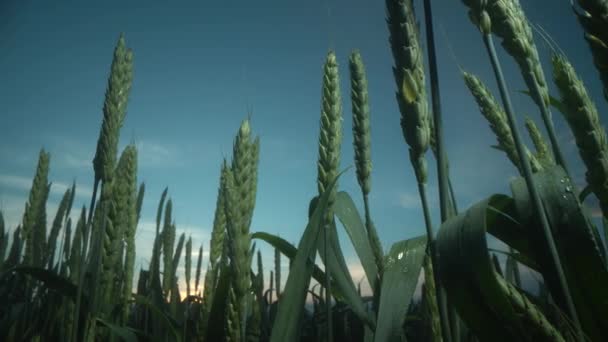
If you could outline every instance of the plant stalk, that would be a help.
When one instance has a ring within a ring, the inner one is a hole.
[[[451,336],[451,328],[449,324],[449,319],[446,293],[441,284],[441,280],[439,276],[438,268],[437,255],[435,245],[435,241],[428,202],[426,195],[426,186],[422,183],[418,183],[418,187],[422,205],[428,243],[428,251],[430,252],[431,260],[433,267],[433,276],[435,283],[436,298],[440,316],[441,330],[443,341],[448,342],[452,341]]]
[[[332,316],[331,311],[331,280],[329,264],[329,256],[328,252],[329,246],[329,224],[325,224],[324,231],[324,238],[323,236],[325,242],[324,247],[324,259],[326,263],[325,268],[325,291],[326,297],[325,304],[327,327],[327,342],[333,342]]]
[[[567,281],[551,230],[542,204],[541,199],[533,180],[531,168],[529,160],[525,153],[523,144],[517,128],[516,118],[513,113],[510,99],[497,55],[494,46],[492,38],[490,34],[484,34],[483,39],[485,46],[490,57],[499,88],[501,96],[517,150],[521,164],[529,194],[533,202],[534,208],[540,218],[540,222],[543,229],[544,236],[548,245],[550,253],[563,293],[566,303],[568,312],[573,322],[579,338],[583,336],[582,328],[574,304]]]
[[[439,84],[432,17],[432,8],[430,0],[424,0],[424,12],[428,54],[430,78],[431,82],[431,95],[436,144],[437,146],[437,162],[441,220],[442,224],[450,217],[449,206],[449,189],[447,159],[444,146]],[[438,257],[435,247],[435,237],[430,226],[427,224],[427,235],[430,234],[429,242],[438,294],[437,299],[441,317],[442,329],[442,333],[444,342],[459,341],[458,325],[457,320],[453,319],[455,315],[454,309],[448,305],[446,293],[439,279],[438,273],[440,272],[437,262]],[[452,322],[448,322],[448,313],[449,311]]]

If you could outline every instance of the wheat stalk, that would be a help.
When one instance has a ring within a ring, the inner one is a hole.
[[[94,169],[96,177],[105,182],[111,178],[116,162],[117,149],[120,127],[122,126],[126,113],[127,102],[131,87],[133,74],[132,65],[132,51],[126,48],[124,36],[121,34],[114,51],[114,56],[111,67],[111,72],[106,93],[103,109],[103,118],[100,135],[98,140],[97,149],[93,162]]]
[[[136,209],[136,225],[139,221],[140,219],[141,210],[145,193],[145,183],[142,182],[139,187],[138,194],[137,192]]]
[[[359,51],[353,51],[349,59],[351,91],[351,99],[353,118],[353,142],[355,154],[355,160],[357,179],[364,195],[368,195],[371,189],[371,173],[372,169],[371,154],[370,113],[367,86],[367,79],[362,59]]]
[[[339,82],[338,66],[335,53],[329,50],[323,69],[322,96],[319,142],[319,155],[317,165],[318,174],[317,179],[318,192],[321,194],[328,188],[333,179],[337,176],[340,163],[340,151],[342,135],[342,108]],[[333,217],[333,205],[337,191],[335,186],[331,191],[328,202],[328,208],[324,219],[326,225]]]
[[[167,296],[172,286],[172,272],[173,252],[175,241],[175,232],[174,227],[172,224],[172,201],[170,198],[166,204],[165,208],[163,229],[162,234],[163,267],[163,290]]]
[[[333,207],[337,193],[337,183],[333,188],[328,189],[333,180],[337,177],[340,164],[340,152],[342,136],[342,107],[339,81],[338,65],[334,51],[330,50],[327,55],[323,68],[321,111],[319,142],[319,153],[317,165],[317,184],[319,195],[329,189],[327,209],[323,218],[323,236],[325,249],[323,250],[325,263],[329,261],[327,248],[329,239],[329,229],[334,216]],[[331,315],[330,300],[328,300],[326,307],[328,318],[328,326],[327,337],[330,342],[333,338]],[[330,298],[331,289],[329,289],[331,275],[326,266],[325,283],[328,291],[328,298]]]
[[[191,280],[192,255],[192,238],[190,235],[186,243],[185,265],[185,269],[186,289],[187,297],[190,297],[191,288],[190,284]]]
[[[17,265],[21,261],[20,259],[22,254],[23,242],[24,244],[23,237],[22,226],[18,225],[16,229],[14,230],[13,235],[11,247],[8,255],[4,263],[5,267],[9,267]]]
[[[225,187],[226,177],[225,169],[229,168],[228,167],[225,160],[222,166],[221,165],[219,187],[216,202],[216,206],[210,243],[209,261],[213,268],[219,261],[222,254],[223,242],[225,237],[226,229],[225,199],[223,189]]]
[[[123,270],[124,276],[123,293],[121,294],[125,307],[128,307],[127,302],[131,299],[135,259],[136,254],[135,249],[135,235],[137,227],[138,213],[138,206],[141,205],[140,198],[143,191],[136,193],[137,189],[137,148],[133,145],[128,145],[123,152],[119,161],[116,173],[116,185],[114,193],[116,206],[116,212],[115,216],[116,224],[120,226],[119,230],[123,238],[126,245],[125,261]],[[128,309],[123,312],[123,321],[126,321],[128,314]],[[119,247],[122,251],[122,239],[118,242],[121,246]],[[121,261],[122,257],[117,260]]]
[[[583,12],[575,11],[578,19],[585,32],[584,36],[588,43],[593,57],[594,64],[599,72],[601,81],[603,82],[604,90],[604,96],[608,101],[608,63],[606,62],[608,54],[608,1],[604,0],[578,0],[579,5],[583,8]]]
[[[36,171],[25,209],[22,226],[22,233],[25,244],[24,264],[30,266],[37,265],[42,267],[42,258],[46,240],[46,202],[50,188],[48,181],[48,177],[50,156],[43,148],[40,152]]]
[[[198,289],[200,278],[202,265],[203,251],[203,244],[201,244],[199,248],[198,258],[197,263],[195,277],[195,282],[194,291],[195,295],[198,295]]]
[[[66,215],[70,198],[70,193],[71,189],[67,189],[61,200],[54,219],[52,224],[51,229],[46,246],[45,254],[43,260],[43,264],[48,264],[48,268],[52,270],[53,266],[55,256],[57,240],[61,229],[64,222],[64,218]]]
[[[436,299],[436,290],[433,271],[432,260],[427,252],[424,258],[424,280],[425,278],[423,295],[426,303],[430,321],[430,328],[432,340],[434,342],[442,342],[440,315],[439,317],[439,310]]]
[[[514,0],[504,1],[497,0],[487,3],[488,16],[491,19],[487,23],[495,33],[503,38],[503,46],[517,59],[528,57],[526,61],[520,61],[520,68],[524,73],[524,77],[529,84],[534,98],[541,109],[541,113],[551,141],[555,157],[559,163],[568,174],[566,165],[559,149],[548,109],[548,92],[546,98],[542,94],[542,84],[537,78],[542,75],[542,71],[533,68],[540,68],[536,52],[531,39],[531,33],[518,1]],[[517,151],[517,154],[520,158],[524,178],[535,211],[539,217],[543,233],[566,303],[568,311],[579,333],[583,331],[572,298],[569,287],[551,229],[538,191],[533,178],[530,164],[525,147],[520,136],[510,98],[491,35],[487,30],[481,29],[483,41],[489,56],[499,88]],[[479,0],[480,6],[472,7],[473,11],[480,8],[486,11],[485,0]]]
[[[168,187],[166,187],[162,192],[158,207],[157,206],[156,226],[156,235],[158,235],[160,231],[160,227],[162,216],[163,211],[167,194],[168,194]]]
[[[525,82],[533,99],[541,111],[541,116],[547,130],[557,164],[563,167],[568,175],[570,175],[566,162],[562,154],[556,137],[549,107],[550,103],[548,88],[536,46],[534,42],[531,28],[518,0],[489,0],[487,4],[487,11],[491,20],[492,32],[501,38],[503,47],[517,62]]]
[[[481,81],[477,76],[463,71],[463,76],[466,84],[477,103],[481,113],[489,123],[492,130],[496,136],[498,143],[497,148],[505,152],[507,156],[512,163],[518,170],[520,174],[524,174],[522,168],[513,137],[506,114],[502,108],[497,102],[487,87]],[[542,166],[534,155],[525,147],[526,155],[528,156],[533,172],[537,172],[542,170]]]
[[[443,147],[441,116],[438,91],[437,76],[434,59],[434,44],[432,37],[431,9],[429,2],[425,2],[425,10],[427,26],[427,30],[431,30],[429,36],[429,54],[431,70],[433,97],[434,119],[430,119],[428,108],[422,50],[420,46],[419,33],[412,0],[386,0],[387,22],[390,35],[389,39],[395,65],[393,69],[393,73],[397,88],[396,96],[401,115],[401,122],[402,132],[409,147],[409,157],[415,173],[418,185],[418,190],[422,206],[428,243],[433,263],[437,263],[437,257],[435,249],[435,236],[433,230],[428,202],[426,196],[427,168],[425,154],[431,142],[431,120],[435,125],[434,130],[437,141],[438,169],[440,204],[442,220],[447,219],[448,211],[448,203],[447,199],[448,189],[447,160]],[[437,275],[435,275],[437,298],[440,310],[441,327],[441,334],[446,342],[451,342],[451,335],[448,317],[448,308],[446,299]]]
[[[584,85],[577,75],[574,69],[564,56],[554,55],[552,59],[555,82],[559,90],[564,109],[564,115],[573,133],[582,159],[587,168],[586,179],[591,189],[599,200],[604,216],[608,215],[608,184],[606,180],[608,176],[608,144],[605,130],[600,124],[598,112],[593,102],[588,95]]]
[[[413,166],[419,183],[426,183],[427,173],[426,161],[424,157],[430,142],[430,127],[422,51],[419,40],[418,24],[416,22],[413,7],[411,0],[395,0],[387,1],[388,15],[387,20],[390,32],[390,43],[395,63],[393,73],[397,87],[396,95],[401,115],[401,124],[403,136],[409,146],[410,160]]]
[[[70,279],[75,283],[79,279],[80,269],[80,259],[83,253],[83,245],[85,241],[86,208],[83,205],[80,216],[77,222],[72,245],[71,248],[69,260]]]
[[[66,236],[68,232],[67,225],[64,234],[60,248],[59,255],[62,256],[63,254],[65,262],[60,262],[60,273],[65,272],[66,263],[69,258],[70,250],[70,245],[71,239]],[[73,204],[75,196],[76,188],[76,184],[74,180],[72,186],[70,189],[70,196],[68,200],[65,216],[64,216],[66,226],[71,220],[70,215]]]
[[[383,262],[383,250],[376,230],[371,220],[368,197],[371,187],[371,172],[372,168],[371,155],[371,146],[370,115],[366,74],[364,65],[359,51],[355,51],[350,55],[349,64],[351,79],[351,98],[353,117],[353,141],[355,153],[355,162],[358,182],[363,192],[365,211],[367,233],[368,239],[371,245],[378,271],[378,279],[369,281],[379,281],[373,287],[379,286],[384,267]]]
[[[205,275],[203,293],[203,300],[199,324],[199,330],[203,332],[206,331],[208,321],[215,290],[216,283],[219,272],[218,264],[224,252],[225,236],[227,227],[226,214],[225,191],[228,171],[229,169],[225,159],[221,165],[219,187],[217,197],[212,233],[210,243],[209,263]],[[197,270],[197,274],[200,274],[202,258],[202,244],[201,246]],[[198,280],[196,286],[198,288]]]
[[[236,293],[234,289],[233,283],[231,283],[227,300],[226,317],[225,323],[226,325],[225,329],[226,331],[226,342],[238,342],[242,341],[241,337],[240,328],[240,323],[239,302],[237,298]],[[235,280],[234,276],[232,279]]]
[[[172,265],[170,270],[171,276],[171,281],[173,285],[171,292],[172,298],[179,298],[179,292],[174,291],[177,286],[177,282],[178,278],[176,274],[181,256],[183,248],[185,241],[185,233],[182,233],[178,241],[173,258]],[[178,301],[172,301],[173,311],[175,315],[175,312],[177,303],[179,303],[179,299]],[[173,226],[173,231],[177,230],[176,229],[174,223]]]
[[[549,95],[547,85],[538,54],[533,38],[532,30],[518,0],[492,0],[487,2],[487,10],[492,22],[492,31],[503,40],[502,44],[505,49],[516,61],[519,65],[525,81],[532,93],[532,97],[539,107],[549,105]],[[532,91],[537,85],[539,89],[539,93]]]
[[[226,217],[228,232],[231,237],[230,241],[231,249],[230,259],[233,266],[234,276],[234,291],[239,307],[241,331],[241,337],[245,338],[247,310],[247,295],[251,282],[250,274],[251,256],[249,252],[251,239],[249,232],[254,209],[257,184],[257,170],[259,158],[259,138],[251,142],[251,128],[248,120],[243,120],[235,139],[233,147],[233,158],[230,172],[226,172],[226,190],[224,194],[226,201]]]
[[[535,147],[536,153],[534,157],[543,168],[547,168],[555,165],[555,162],[552,153],[549,148],[547,143],[544,139],[541,132],[532,119],[525,117],[525,124],[526,128]]]
[[[496,274],[496,281],[503,293],[507,296],[510,305],[512,309],[520,319],[526,330],[525,334],[535,341],[548,341],[565,342],[565,340],[559,331],[555,329],[543,314],[526,296],[521,294],[515,287],[504,280],[500,275]]]
[[[259,159],[259,137],[252,142],[250,137],[251,131],[249,120],[244,120],[241,125],[237,134],[233,147],[233,156],[231,168],[234,179],[234,183],[239,205],[238,206],[237,217],[239,229],[242,235],[248,234],[255,204],[255,198],[257,186],[257,167]],[[245,246],[249,250],[249,243]]]
[[[90,263],[89,267],[100,271],[99,292],[100,301],[102,308],[102,315],[108,315],[110,310],[109,306],[116,291],[115,284],[115,278],[117,275],[115,271],[116,264],[118,260],[119,248],[122,248],[123,228],[117,216],[118,202],[115,194],[117,188],[118,178],[114,177],[112,180],[102,183],[101,194],[99,204],[96,209],[93,221],[93,226],[94,232],[91,246],[97,246],[96,239],[101,239],[101,263],[100,270],[95,262],[96,253],[91,253]]]
[[[126,114],[126,107],[131,88],[133,75],[133,55],[131,50],[126,47],[124,36],[121,33],[114,51],[110,74],[103,107],[103,117],[100,134],[98,138],[96,152],[93,160],[94,176],[94,186],[89,215],[88,222],[90,222],[94,211],[97,189],[100,181],[107,182],[111,180],[116,163],[119,134],[121,128]]]

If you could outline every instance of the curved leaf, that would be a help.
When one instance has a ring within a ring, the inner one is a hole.
[[[508,201],[503,195],[495,195],[476,204],[463,213],[449,219],[443,223],[437,237],[436,243],[438,255],[439,274],[452,304],[456,306],[459,314],[480,340],[497,341],[525,341],[558,340],[563,339],[558,331],[554,329],[541,312],[515,288],[506,282],[495,270],[488,252],[486,236],[488,228],[499,224],[506,225],[503,230],[518,227],[514,220],[507,220],[501,215],[502,209],[512,207],[512,201]]]
[[[334,204],[333,210],[345,229],[349,237],[358,256],[369,283],[374,292],[376,284],[373,280],[377,277],[378,270],[367,234],[365,226],[361,218],[351,197],[345,191],[339,191]]]
[[[592,341],[608,340],[608,306],[608,297],[605,292],[608,287],[608,271],[598,232],[593,228],[585,209],[578,199],[564,170],[559,166],[555,166],[533,175],[555,240],[556,245],[575,306],[584,331]],[[535,257],[553,297],[562,310],[566,311],[559,282],[538,222],[532,214],[530,208],[530,201],[527,188],[523,179],[516,179],[511,185],[518,214],[530,231],[532,239],[539,242],[535,252]]]
[[[289,262],[293,262],[297,253],[298,249],[286,240],[282,238],[272,234],[264,232],[256,232],[251,235],[251,239],[257,239],[262,240],[269,244],[275,248],[281,253],[291,260]],[[319,284],[324,284],[325,274],[323,270],[322,270],[315,264],[313,267],[312,276]],[[332,293],[336,298],[340,300],[344,300],[344,297],[342,293],[333,280],[332,285]]]
[[[350,271],[346,265],[343,255],[340,249],[335,224],[334,220],[330,226],[328,260],[323,260],[324,263],[329,270],[332,278],[343,295],[345,303],[350,306],[354,314],[373,329],[375,329],[375,322],[366,311],[363,301],[360,296],[350,274]],[[325,247],[323,239],[318,239],[318,253],[324,258],[323,252]]]

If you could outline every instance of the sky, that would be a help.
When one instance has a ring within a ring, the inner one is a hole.
[[[416,183],[400,127],[384,2],[364,0],[261,1],[68,1],[0,0],[0,154],[0,208],[11,231],[21,220],[41,147],[52,153],[49,178],[53,183],[47,209],[51,219],[63,193],[75,179],[78,188],[72,216],[76,219],[80,207],[90,202],[93,179],[92,163],[102,118],[102,107],[114,48],[121,31],[134,54],[134,80],[118,150],[135,141],[139,154],[138,181],[146,183],[146,194],[137,233],[137,266],[147,267],[154,237],[156,208],[162,191],[168,185],[178,231],[192,236],[194,248],[204,243],[206,265],[222,158],[231,156],[232,143],[239,126],[252,107],[251,132],[261,138],[257,199],[251,230],[277,234],[296,245],[306,225],[309,200],[318,193],[316,187],[322,67],[329,49],[334,50],[338,58],[344,114],[341,169],[354,165],[348,58],[353,49],[360,50],[367,72],[371,115],[372,163],[371,213],[386,253],[393,243],[425,233]],[[478,75],[499,98],[479,32],[468,20],[467,10],[461,1],[434,1],[437,58],[446,145],[452,182],[459,208],[465,208],[495,193],[510,194],[509,181],[518,173],[502,153],[491,148],[497,141],[463,82],[460,68]],[[607,105],[601,94],[601,85],[581,30],[567,0],[520,1],[531,22],[544,28],[570,59],[599,108],[602,123],[606,122]],[[542,125],[538,111],[530,99],[516,91],[526,88],[513,60],[499,46],[500,39],[495,40],[522,131],[524,113]],[[584,169],[564,118],[556,111],[553,116],[560,143],[578,186],[584,185]],[[430,155],[428,192],[434,226],[439,223],[436,164]],[[362,198],[353,167],[339,180],[339,189],[348,192],[361,210]],[[341,243],[355,282],[364,276],[348,237],[340,230]],[[551,93],[558,94],[551,80],[550,51],[537,34],[536,39]],[[272,268],[272,249],[258,241],[267,273]],[[422,1],[415,1],[418,18],[422,19]],[[424,24],[420,26],[425,50]],[[592,198],[587,205],[598,208]]]

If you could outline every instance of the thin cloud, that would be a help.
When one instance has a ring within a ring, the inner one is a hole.
[[[28,177],[14,175],[0,174],[0,188],[10,188],[15,190],[19,190],[28,192],[31,190],[33,179]],[[56,182],[51,179],[50,182],[52,183],[51,188],[51,194],[61,196],[73,185],[60,182]],[[86,197],[90,198],[92,195],[92,191],[89,187],[79,186],[77,183],[76,188],[76,197]]]
[[[0,186],[10,188],[21,190],[28,190],[31,188],[33,180],[30,178],[19,176],[3,174],[0,174]]]
[[[421,206],[420,199],[419,195],[414,193],[408,192],[404,193],[399,194],[398,201],[398,205],[403,208],[406,209],[419,209]]]
[[[92,158],[88,158],[83,156],[80,156],[74,153],[66,153],[62,155],[64,165],[70,168],[81,169],[93,168]]]
[[[185,165],[186,161],[180,149],[176,146],[148,141],[138,141],[136,145],[138,153],[138,164],[143,167],[173,167]]]

